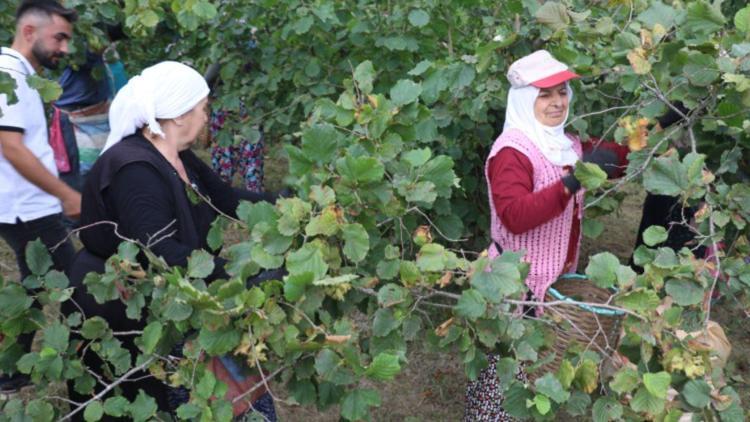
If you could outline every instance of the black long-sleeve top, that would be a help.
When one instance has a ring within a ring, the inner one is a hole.
[[[98,221],[106,220],[116,222],[119,235],[147,244],[151,243],[150,250],[160,256],[170,265],[186,266],[188,258],[194,250],[207,247],[206,237],[217,212],[202,200],[195,205],[188,199],[187,186],[179,177],[174,169],[147,140],[138,135],[124,140],[102,156],[90,175],[83,193],[82,224],[86,225]],[[264,200],[274,201],[270,194],[260,194],[233,188],[222,180],[204,163],[188,150],[180,153],[189,180],[202,195],[209,198],[214,207],[235,218],[239,200],[259,201]],[[96,231],[84,230],[80,236],[88,251],[105,259],[116,251],[121,239],[113,234],[110,226],[99,226]],[[207,277],[209,281],[227,276],[224,270],[225,261],[216,256],[214,273]],[[156,243],[152,241],[173,232]]]

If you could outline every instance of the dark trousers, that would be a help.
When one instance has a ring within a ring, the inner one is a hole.
[[[47,248],[51,248],[61,242],[69,234],[62,222],[62,214],[55,214],[24,222],[17,220],[15,224],[0,223],[0,235],[13,250],[16,256],[21,281],[31,274],[26,261],[25,250],[28,243],[39,238]],[[65,272],[73,259],[75,251],[71,242],[67,240],[50,252],[53,262],[53,269]],[[26,333],[19,336],[18,342],[26,353],[30,350],[34,333]],[[33,306],[39,308],[39,304],[35,302]]]

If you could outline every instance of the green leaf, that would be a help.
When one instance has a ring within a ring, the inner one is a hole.
[[[596,239],[600,236],[604,229],[604,225],[600,220],[590,219],[584,219],[582,223],[582,228],[584,236],[592,239]]]
[[[167,320],[176,322],[183,321],[190,317],[192,314],[193,310],[192,306],[179,299],[172,299],[167,305],[164,310],[164,316]]]
[[[324,163],[330,162],[335,156],[338,150],[341,134],[332,126],[328,124],[315,124],[305,130],[302,135],[302,151],[309,159]]]
[[[715,80],[719,78],[720,74],[714,57],[707,54],[697,53],[689,55],[686,63],[683,68],[683,73],[694,86],[705,87],[711,85]]]
[[[29,269],[34,275],[40,276],[44,274],[52,267],[53,263],[52,259],[45,245],[38,238],[26,244],[25,252],[26,261]]]
[[[190,403],[181,404],[177,409],[176,413],[178,417],[183,420],[193,419],[201,414],[201,408],[194,404]]]
[[[252,248],[251,252],[252,260],[256,263],[262,268],[269,269],[275,269],[280,267],[284,264],[284,260],[283,256],[269,254],[261,244],[255,243]]]
[[[533,398],[533,403],[537,410],[541,415],[546,415],[551,409],[551,403],[548,397],[544,395],[538,394]]]
[[[536,379],[535,383],[536,391],[547,396],[558,403],[563,403],[568,400],[570,393],[564,390],[559,380],[551,373],[548,373],[540,378]]]
[[[735,26],[738,30],[747,34],[750,33],[750,6],[746,6],[746,7],[737,11],[734,18],[734,22]]]
[[[586,275],[598,286],[604,288],[612,288],[617,280],[617,271],[620,266],[620,263],[617,257],[611,253],[607,252],[603,252],[595,255],[589,259],[590,261],[585,270]]]
[[[209,20],[214,18],[217,14],[217,10],[215,6],[207,1],[199,1],[193,5],[193,12],[198,16],[204,19]]]
[[[430,271],[435,272],[443,271],[445,267],[446,261],[445,248],[441,245],[434,243],[427,243],[421,247],[419,254],[418,254],[416,263],[419,269],[424,272]]]
[[[599,376],[598,365],[590,359],[585,359],[579,363],[576,369],[576,373],[574,378],[573,385],[579,389],[590,394],[594,392],[598,384]]]
[[[380,381],[390,381],[399,373],[401,369],[398,356],[387,353],[380,353],[375,357],[370,365],[366,370],[366,374],[369,378]]]
[[[403,79],[397,82],[390,90],[390,98],[394,105],[401,106],[414,102],[418,99],[422,92],[421,84],[409,80]]]
[[[81,328],[81,335],[86,339],[92,340],[98,338],[103,337],[109,330],[108,324],[103,318],[98,316],[94,316],[84,321]]]
[[[37,90],[42,99],[43,102],[48,103],[58,99],[62,93],[62,88],[58,82],[44,78],[35,74],[33,74],[26,77],[26,81],[30,88]]]
[[[645,313],[656,309],[660,302],[658,295],[652,290],[635,290],[625,294],[621,294],[616,297],[616,303],[619,305],[636,312]]]
[[[311,285],[314,279],[314,275],[310,272],[304,272],[299,274],[294,274],[284,277],[284,296],[287,301],[292,302],[296,302],[301,299],[308,285]]]
[[[87,422],[92,422],[97,421],[101,419],[104,413],[101,401],[96,400],[98,401],[94,401],[87,405],[84,411],[84,420]]]
[[[318,280],[314,281],[312,284],[316,286],[334,286],[349,283],[359,278],[359,276],[355,274],[344,274],[344,275],[333,277],[328,277]]]
[[[631,401],[631,408],[637,412],[646,413],[653,416],[660,414],[664,409],[666,399],[657,397],[650,393],[648,388],[640,387]],[[644,373],[644,383],[645,381],[645,375],[649,375]],[[665,393],[666,395],[666,388]]]
[[[597,164],[585,162],[580,162],[576,164],[574,175],[586,189],[591,190],[599,188],[607,179],[607,175],[605,171],[600,168]]]
[[[718,6],[715,7],[703,0],[690,3],[687,8],[687,17],[684,26],[692,33],[710,34],[721,29],[725,23],[725,19]]]
[[[139,16],[140,23],[145,27],[150,28],[154,28],[159,22],[159,17],[154,11],[149,9],[142,12]]]
[[[580,391],[573,391],[570,398],[565,405],[565,411],[572,416],[583,416],[587,414],[588,410],[591,405],[591,399],[590,395]]]
[[[51,289],[63,289],[67,288],[69,284],[69,280],[65,274],[61,272],[56,270],[52,270],[44,276],[44,284],[46,288]]]
[[[429,14],[425,11],[421,9],[414,9],[409,13],[408,18],[410,24],[416,27],[420,28],[425,26],[429,23],[430,19]]]
[[[699,379],[688,381],[683,388],[682,394],[686,401],[692,406],[701,409],[707,407],[711,401],[711,388],[705,380]]]
[[[217,383],[217,379],[211,371],[205,371],[203,376],[197,384],[194,390],[197,395],[202,399],[207,400],[211,398],[214,392]]]
[[[192,278],[198,278],[202,279],[207,277],[213,272],[215,265],[214,260],[214,256],[203,250],[194,250],[188,259],[188,276]]]
[[[687,184],[686,179],[686,173],[684,168],[674,153],[668,156],[656,158],[644,173],[643,180],[644,187],[651,193],[672,196],[679,196],[683,191]]]
[[[404,303],[410,300],[410,292],[405,288],[393,283],[389,283],[382,287],[378,292],[377,298],[379,306],[386,308]]]
[[[484,315],[487,305],[486,301],[479,292],[473,289],[468,289],[463,291],[455,308],[457,315],[467,318],[473,321]]]
[[[140,390],[138,395],[130,407],[131,407],[131,415],[134,421],[139,422],[144,422],[155,415],[158,409],[156,401],[142,390]]]
[[[59,353],[63,353],[67,350],[69,342],[69,337],[70,333],[67,327],[57,322],[55,322],[44,329],[43,336],[43,345],[52,349]]]
[[[354,183],[368,183],[381,181],[385,173],[384,165],[375,158],[365,156],[355,157],[348,155],[345,157],[341,158],[336,161],[336,170],[342,175],[344,179]]]
[[[664,371],[656,373],[645,373],[643,376],[643,382],[645,387],[648,391],[651,394],[655,397],[663,399],[666,398],[668,388],[671,382],[671,378],[670,374]]]
[[[369,389],[356,389],[346,394],[343,399],[341,405],[341,415],[348,420],[354,421],[366,418],[369,414],[369,407],[380,407],[381,402],[379,393],[375,390]]]
[[[104,403],[103,408],[104,412],[108,415],[116,417],[122,417],[127,415],[130,404],[128,400],[121,396],[114,396],[108,398]]]
[[[30,307],[33,302],[32,298],[28,296],[26,290],[21,285],[14,283],[10,283],[1,289],[0,290],[0,315],[9,318],[16,317]]]
[[[339,228],[338,218],[335,211],[332,207],[325,208],[321,214],[311,218],[305,229],[306,236],[313,236],[320,235],[331,236],[338,232]]]
[[[432,150],[428,148],[421,149],[417,149],[406,152],[402,154],[402,159],[407,162],[410,166],[414,168],[418,168],[423,165],[431,158],[432,154]]]
[[[570,23],[570,17],[567,9],[563,4],[551,1],[547,1],[537,11],[535,15],[536,18],[539,23],[549,26],[553,30],[565,29]]]
[[[610,387],[616,392],[622,394],[631,392],[639,385],[639,379],[638,372],[631,368],[626,367],[618,371],[610,383]]]
[[[623,409],[621,404],[611,397],[600,397],[594,404],[592,410],[592,414],[594,422],[607,422],[620,419],[623,413]]]
[[[342,226],[342,235],[345,243],[344,244],[343,251],[347,258],[356,263],[361,262],[366,257],[370,247],[369,240],[369,235],[362,225],[358,223],[348,224]]]
[[[314,279],[319,279],[324,277],[328,270],[328,264],[326,263],[322,253],[315,245],[308,243],[298,250],[288,254],[286,262],[286,267],[291,276],[304,273],[311,273]]]
[[[678,305],[683,306],[689,306],[701,303],[704,297],[704,290],[696,283],[691,280],[671,279],[666,283],[665,288],[666,292],[673,298]]]
[[[163,324],[159,321],[153,321],[144,328],[142,336],[141,335],[142,346],[145,353],[150,354],[154,352],[157,345],[162,336],[162,332]]]
[[[359,64],[355,69],[354,74],[354,78],[363,94],[371,94],[373,87],[373,83],[375,72],[372,62],[368,60]]]
[[[646,229],[643,233],[643,240],[645,244],[652,247],[657,245],[667,240],[668,234],[667,230],[663,226],[653,225]]]
[[[571,363],[568,359],[563,359],[558,370],[556,375],[564,389],[569,389],[575,377],[575,369]]]
[[[412,69],[408,72],[409,75],[414,76],[418,76],[422,74],[431,67],[432,67],[432,62],[428,60],[422,60]]]
[[[392,331],[399,326],[400,322],[394,317],[393,311],[389,308],[381,308],[376,311],[374,317],[372,325],[372,331],[375,336],[380,337],[385,337]]]
[[[495,303],[499,303],[503,298],[522,291],[525,287],[521,279],[521,275],[517,267],[512,264],[494,260],[491,265],[491,271],[476,270],[470,282],[472,287],[481,293],[488,302]]]
[[[336,198],[335,192],[330,187],[326,186],[315,185],[311,187],[310,194],[310,199],[316,202],[319,206],[324,207],[332,204],[335,202]]]
[[[214,330],[204,327],[201,329],[198,337],[199,343],[209,354],[214,356],[228,353],[236,347],[240,341],[240,333],[230,326]]]
[[[26,406],[26,414],[30,417],[32,422],[51,422],[55,416],[55,412],[53,406],[49,403],[43,400],[37,399],[29,402]],[[6,411],[10,410],[6,406]],[[6,414],[5,417],[10,416]],[[84,413],[84,419],[85,417],[85,411]]]

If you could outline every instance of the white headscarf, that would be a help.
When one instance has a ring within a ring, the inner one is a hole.
[[[179,117],[194,108],[200,101],[208,96],[209,88],[203,76],[192,68],[179,62],[169,61],[164,61],[143,70],[141,74],[133,77],[128,82],[117,94],[109,108],[109,118],[110,132],[102,153],[122,139],[136,132],[140,128],[147,126],[154,135],[165,136],[157,119],[169,119]]]
[[[574,149],[571,139],[566,136],[564,132],[565,123],[568,117],[569,108],[566,112],[565,118],[560,125],[553,127],[546,126],[537,120],[534,114],[534,105],[540,89],[530,85],[517,88],[511,87],[508,94],[507,106],[504,126],[504,130],[517,129],[524,133],[539,149],[544,156],[552,163],[559,166],[573,165],[579,158]],[[573,96],[571,87],[566,82],[569,103]]]

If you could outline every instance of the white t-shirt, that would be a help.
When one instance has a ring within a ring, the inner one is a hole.
[[[48,142],[47,124],[42,101],[37,91],[29,87],[26,81],[26,77],[35,73],[28,60],[15,50],[3,47],[0,53],[0,70],[9,74],[15,79],[17,85],[15,93],[18,101],[11,105],[7,105],[7,96],[0,93],[0,130],[23,133],[23,143],[54,176],[58,175],[54,159],[53,151]],[[0,223],[16,223],[17,219],[27,221],[62,212],[61,204],[58,198],[47,193],[21,176],[3,155],[0,146]]]

